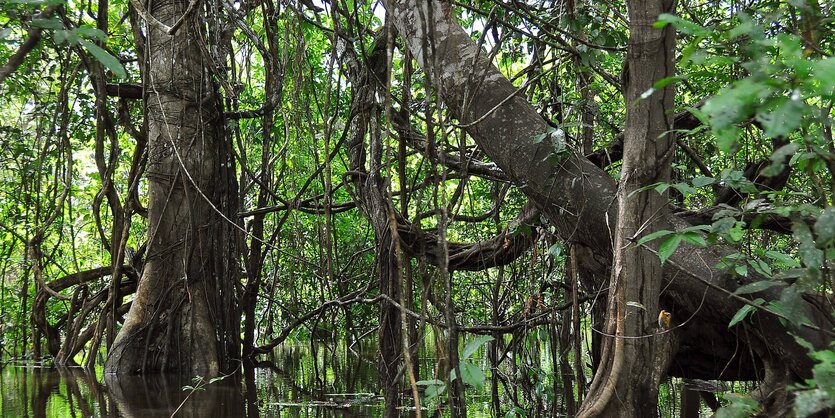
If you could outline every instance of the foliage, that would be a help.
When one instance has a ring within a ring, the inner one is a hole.
[[[805,384],[796,386],[795,390],[794,411],[798,417],[803,418],[807,417],[825,410],[835,408],[835,348],[823,349],[825,350],[812,351],[810,355],[816,363],[813,369],[813,377],[806,380]]]
[[[724,395],[725,400],[729,401],[729,404],[719,409],[716,414],[716,418],[741,418],[753,416],[759,411],[759,406],[757,402],[749,397],[733,393],[729,393]]]
[[[779,23],[782,16],[766,16],[760,23],[750,15],[740,14],[738,25],[725,33],[673,16],[666,16],[663,21],[696,38],[689,46],[694,47],[707,38],[722,44],[746,39],[741,64],[748,76],[735,81],[708,100],[701,110],[708,120],[719,149],[726,153],[738,153],[740,142],[740,125],[753,118],[765,136],[785,143],[770,155],[770,164],[761,171],[763,176],[776,177],[786,170],[794,170],[816,176],[832,177],[832,166],[825,163],[831,158],[831,145],[821,141],[831,140],[831,121],[829,111],[835,91],[830,80],[835,80],[834,58],[810,59],[811,48],[801,36],[788,33],[769,36],[767,27]],[[833,259],[832,244],[832,209],[825,194],[819,198],[823,208],[806,203],[760,199],[749,202],[747,206],[758,214],[751,226],[769,215],[790,216],[799,263],[786,253],[757,249],[751,254],[731,254],[725,257],[724,266],[743,277],[748,275],[746,264],[766,279],[745,284],[734,291],[735,295],[754,295],[777,288],[780,299],[768,301],[758,297],[742,307],[728,324],[732,327],[761,309],[777,315],[795,327],[811,323],[798,308],[801,292],[815,290],[828,281],[823,274]],[[816,362],[813,378],[795,389],[794,414],[805,417],[833,407],[832,384],[832,349],[811,352]],[[716,213],[710,232],[732,243],[739,243],[752,234],[746,223],[735,219],[739,212],[733,211]],[[757,403],[749,397],[730,394],[730,403],[716,414],[722,417],[748,416],[758,410]],[[744,193],[759,193],[759,189],[738,170],[724,174],[724,182]],[[673,233],[663,230],[655,238]],[[766,196],[773,198],[786,197],[776,193]],[[773,264],[765,262],[758,255],[770,260]],[[787,268],[781,271],[771,266]]]
[[[475,338],[468,342],[462,351],[458,368],[461,372],[462,381],[467,385],[481,390],[484,386],[487,378],[480,366],[476,365],[469,359],[486,343],[495,340],[490,336],[483,335]],[[446,391],[446,382],[436,379],[430,380],[425,380],[417,381],[416,384],[425,388],[424,394],[427,400],[431,401],[441,395]],[[455,369],[450,370],[450,381],[457,379],[457,374]]]

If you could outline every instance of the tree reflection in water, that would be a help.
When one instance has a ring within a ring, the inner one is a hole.
[[[54,368],[39,366],[8,364],[0,371],[0,417],[41,418],[111,418],[169,418],[176,411],[176,417],[196,417],[252,418],[256,417],[323,418],[373,417],[382,415],[382,401],[379,395],[377,372],[373,361],[375,353],[374,343],[349,355],[343,342],[332,346],[321,344],[313,351],[307,343],[276,348],[273,362],[263,362],[256,368],[192,390],[183,387],[195,385],[190,376],[123,376],[118,379],[87,374],[81,368]]]

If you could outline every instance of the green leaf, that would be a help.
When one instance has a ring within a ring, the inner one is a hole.
[[[765,129],[765,134],[771,138],[784,137],[801,125],[804,119],[804,114],[808,106],[800,99],[799,94],[795,93],[793,95],[797,94],[798,96],[790,99],[783,99],[779,105],[771,112],[758,114],[757,119]]]
[[[744,229],[745,223],[741,221],[735,221],[732,228],[731,228],[724,234],[723,234],[726,239],[733,243],[739,243],[744,236]]]
[[[734,154],[738,149],[739,129],[735,126],[716,127],[712,125],[712,131],[716,139],[719,150],[726,154]]]
[[[682,240],[682,236],[677,234],[670,237],[663,242],[659,248],[658,253],[660,260],[663,265],[668,258],[673,254],[678,247]]]
[[[819,84],[818,93],[824,96],[832,97],[835,96],[835,57],[831,57],[817,62],[813,64],[813,70],[814,78]]]
[[[634,301],[629,301],[625,303],[627,304],[625,305],[633,307],[643,310],[646,310],[645,306],[642,304],[638,302]]]
[[[694,187],[699,188],[715,183],[715,179],[711,177],[699,176],[698,176],[693,179],[692,183]]]
[[[708,225],[695,225],[683,229],[682,232],[695,232],[699,231],[706,232],[710,232],[712,229],[712,227]]]
[[[430,399],[434,398],[440,395],[445,391],[446,387],[443,381],[434,379],[432,380],[425,380],[417,381],[415,385],[422,386],[426,386],[426,389],[424,393],[425,396]]]
[[[679,31],[688,35],[701,36],[705,36],[709,34],[707,29],[693,22],[681,18],[671,14],[663,13],[658,16],[658,21],[653,24],[653,27],[658,28],[663,28],[670,24],[671,24]]]
[[[813,236],[808,226],[802,221],[795,221],[792,226],[794,238],[799,242],[798,252],[804,265],[807,267],[817,270],[821,268],[823,261],[823,252],[816,248]]]
[[[653,28],[660,29],[664,28],[669,25],[673,21],[667,16],[673,16],[671,15],[662,14],[661,16],[660,14],[658,21],[654,22],[653,24]]]
[[[556,166],[560,164],[565,158],[563,153],[553,152],[552,151],[544,160],[553,166]]]
[[[107,40],[107,35],[101,30],[93,27],[87,26],[83,26],[73,29],[74,32],[80,35],[85,38],[91,39],[95,39],[99,40],[103,42]]]
[[[444,382],[440,380],[436,379],[431,379],[433,380],[422,380],[415,382],[416,385],[421,386],[442,385],[444,385]]]
[[[755,259],[750,262],[750,265],[754,268],[756,272],[766,277],[770,277],[774,275],[771,267],[764,261],[760,259]]]
[[[731,87],[724,90],[711,98],[703,105],[702,110],[709,118],[712,130],[717,139],[717,144],[722,152],[729,153],[734,149],[738,136],[737,124],[749,118],[763,99],[769,96],[773,90],[773,86],[747,78],[737,82]]]
[[[813,415],[835,405],[835,399],[831,398],[827,392],[820,389],[816,388],[814,389],[795,392],[794,406],[794,410],[797,418],[805,418]]]
[[[817,235],[818,241],[818,246],[821,247],[828,244],[835,239],[835,209],[831,206],[826,208],[818,218],[814,226],[814,230]]]
[[[808,341],[796,335],[792,335],[796,343],[811,353],[815,350],[813,345]]]
[[[779,301],[774,301],[770,302],[770,305],[779,305],[781,311],[795,326],[799,326],[803,323],[812,323],[805,314],[805,302],[802,295],[803,293],[797,284],[787,287],[782,290],[781,296]]]
[[[507,418],[525,417],[527,416],[525,411],[522,407],[514,406],[506,413],[504,417]]]
[[[723,395],[725,399],[729,401],[728,405],[724,406],[717,411],[715,417],[718,418],[747,418],[755,415],[759,408],[758,402],[748,396],[734,393],[727,393]]]
[[[685,232],[680,235],[684,241],[703,248],[707,246],[707,242],[701,234],[694,232]]]
[[[771,155],[770,159],[772,163],[762,171],[762,175],[770,177],[780,174],[784,168],[786,159],[794,155],[799,147],[796,143],[790,143],[779,148]]]
[[[668,183],[658,183],[654,188],[654,189],[657,193],[662,194],[670,187],[670,184]]]
[[[757,309],[755,306],[750,305],[746,304],[735,314],[729,323],[728,328],[730,328],[734,326],[746,318],[746,317]],[[765,300],[758,298],[753,301],[756,305],[761,305]]]
[[[559,259],[562,254],[562,246],[559,244],[555,244],[550,247],[549,248],[548,252],[551,257],[555,259]]]
[[[803,268],[791,268],[780,272],[776,275],[774,277],[775,280],[781,280],[785,282],[790,281],[794,281],[800,278],[807,276],[808,270]]]
[[[732,293],[739,295],[749,294],[759,292],[769,288],[782,285],[783,283],[775,281],[758,281],[740,287]]]
[[[709,119],[707,115],[701,110],[697,108],[693,107],[685,107],[685,109],[695,116],[703,125],[709,125]]]
[[[754,21],[749,17],[745,16],[746,17],[741,18],[742,22],[728,32],[728,39],[735,39],[741,36],[750,34],[754,33],[759,30],[756,25]]]
[[[65,29],[64,24],[57,18],[53,17],[48,19],[40,18],[36,18],[32,20],[31,24],[33,26],[45,29]]]
[[[484,335],[480,335],[475,338],[468,343],[463,350],[461,359],[465,360],[469,359],[471,355],[475,353],[479,348],[488,342],[494,340],[493,336]]]
[[[479,389],[483,388],[486,380],[485,373],[477,366],[468,362],[459,362],[459,368],[461,372],[462,382],[467,385],[473,386]]]
[[[669,77],[663,78],[657,81],[653,84],[652,89],[659,90],[664,88],[669,85],[677,82],[682,80],[686,80],[686,77],[680,76],[673,76]]]
[[[53,34],[53,40],[58,44],[66,43],[72,46],[77,44],[79,39],[77,35],[73,31],[67,30],[56,30]]]
[[[124,68],[121,64],[118,59],[105,50],[89,41],[85,39],[79,39],[79,43],[99,61],[103,65],[115,73],[120,78],[127,78],[127,74]]]
[[[696,189],[686,183],[680,182],[672,185],[672,187],[679,191],[683,195],[686,197],[696,193]]]
[[[666,236],[674,233],[674,231],[666,230],[659,230],[643,237],[638,240],[637,245],[643,245],[648,242],[658,238]]]

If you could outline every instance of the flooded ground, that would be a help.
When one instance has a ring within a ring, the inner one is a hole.
[[[314,349],[309,343],[281,348],[270,366],[245,371],[242,376],[231,376],[215,382],[173,376],[105,378],[101,373],[88,374],[79,368],[56,368],[9,363],[0,371],[0,417],[40,418],[91,417],[262,417],[286,417],[290,418],[313,417],[376,417],[382,415],[382,399],[379,395],[377,374],[374,355],[376,348],[369,346],[359,352],[350,350],[343,344],[332,347],[320,345]],[[468,390],[469,402],[468,415],[472,417],[489,417],[489,392]],[[402,416],[414,416],[413,412],[404,409]],[[424,367],[432,368],[427,358]],[[404,397],[404,403],[412,403],[411,399]]]

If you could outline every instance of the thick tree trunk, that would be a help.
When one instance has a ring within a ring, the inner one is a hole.
[[[234,166],[224,133],[222,111],[200,45],[199,25],[192,15],[173,37],[154,25],[150,25],[147,39],[149,71],[145,86],[145,102],[148,116],[149,142],[148,177],[149,181],[148,252],[136,297],[110,352],[105,367],[107,374],[117,374],[174,371],[195,375],[210,376],[230,367],[230,360],[239,356],[240,345],[239,316],[232,301],[233,281],[237,275],[235,229],[225,214],[236,213]],[[171,25],[184,14],[189,4],[188,0],[153,2],[151,12],[159,21]]]
[[[642,97],[657,81],[674,75],[675,32],[671,25],[659,30],[652,26],[661,12],[672,13],[672,2],[633,0],[629,3],[630,37],[624,81],[627,111],[624,141],[624,156],[617,196],[618,215],[615,232],[613,267],[609,287],[608,309],[601,366],[597,370],[589,394],[578,415],[584,417],[646,417],[657,416],[658,387],[666,372],[673,353],[672,334],[658,328],[659,298],[662,285],[662,270],[658,255],[635,245],[635,238],[660,230],[658,220],[663,220],[667,197],[651,189],[640,191],[646,186],[660,182],[670,182],[670,161],[675,144],[675,134],[670,131],[675,88],[669,86],[647,97]]]
[[[618,212],[615,184],[609,176],[578,153],[570,151],[556,165],[545,160],[555,150],[549,141],[535,142],[533,138],[547,131],[548,126],[502,74],[487,60],[487,56],[455,21],[447,2],[409,0],[386,0],[386,6],[392,10],[396,27],[413,55],[436,85],[440,85],[445,102],[487,154],[543,212],[564,240],[576,243],[582,277],[593,281],[592,286],[598,288],[607,282],[612,261],[612,239]],[[775,317],[763,313],[729,330],[726,324],[743,305],[712,286],[732,291],[740,285],[729,273],[715,268],[721,256],[731,250],[721,247],[701,249],[683,245],[663,268],[664,292],[661,296],[661,304],[682,322],[688,321],[680,330],[680,348],[670,370],[671,374],[692,378],[757,379],[763,367],[787,370],[794,380],[810,376],[811,360]],[[803,308],[804,314],[823,329],[831,329],[833,324],[828,314],[807,303]],[[800,328],[795,331],[818,348],[826,346],[831,339],[822,333]],[[674,216],[667,216],[655,225],[660,229],[676,229],[688,225]],[[755,295],[769,300],[779,297],[779,289],[774,289]],[[762,280],[754,275],[749,280]]]

